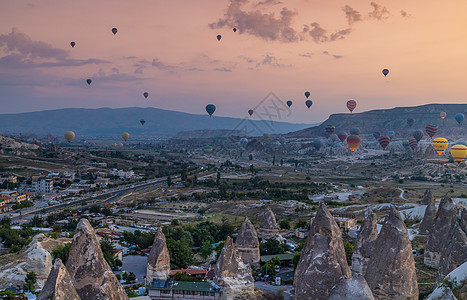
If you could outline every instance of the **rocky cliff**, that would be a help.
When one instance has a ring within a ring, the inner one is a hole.
[[[148,259],[146,282],[151,283],[154,279],[167,280],[170,270],[170,258],[169,253],[167,247],[165,236],[163,232],[161,227],[159,227],[156,232],[154,241],[149,254]]]
[[[347,279],[344,276],[332,290],[330,296],[327,300],[373,300],[375,299],[364,277],[358,274],[354,274],[351,278]]]
[[[436,217],[436,213],[437,213],[435,204],[431,196],[425,201],[421,201],[425,203],[426,203],[427,207],[426,207],[424,216],[419,228],[419,233],[424,235],[428,235],[431,231]]]
[[[81,300],[74,287],[70,276],[65,266],[60,259],[56,259],[54,265],[42,290],[37,299],[40,300]]]
[[[258,265],[260,261],[260,253],[258,236],[254,227],[250,220],[246,217],[238,233],[237,240],[236,238],[235,244],[244,262],[250,264]]]

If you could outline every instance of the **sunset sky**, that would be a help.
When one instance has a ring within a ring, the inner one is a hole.
[[[248,109],[256,106],[270,91],[285,101],[293,100],[292,115],[281,121],[311,123],[323,121],[332,113],[348,112],[345,106],[346,100],[355,99],[358,103],[356,111],[433,103],[464,103],[467,95],[467,17],[467,1],[397,0],[386,1],[294,0],[289,1],[269,0],[250,1],[246,0],[121,0],[105,1],[83,0],[77,1],[59,0],[23,1],[0,1],[0,114],[72,107],[153,107],[202,114],[207,103],[214,103],[217,107],[216,116],[246,117]],[[304,104],[306,90],[311,92],[312,107],[308,110]],[[386,78],[380,72],[387,67],[391,72]],[[84,81],[90,77],[94,82],[89,87]],[[119,28],[115,37],[111,31],[112,27]],[[149,92],[148,100],[142,95],[145,90]],[[215,38],[218,34],[223,35],[220,42]],[[71,41],[77,42],[73,49],[70,45]]]

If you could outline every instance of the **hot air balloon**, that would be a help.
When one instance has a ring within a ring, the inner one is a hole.
[[[347,143],[350,148],[352,151],[353,152],[360,144],[361,140],[359,136],[357,135],[351,135],[347,137]]]
[[[395,132],[393,131],[388,131],[388,134],[387,134],[391,140],[395,137]]]
[[[333,133],[333,135],[332,133],[329,139],[330,145],[332,145],[340,140],[339,139],[339,138],[337,134]]]
[[[427,125],[425,128],[426,132],[432,139],[435,134],[436,134],[438,130],[438,126],[436,125]]]
[[[148,98],[149,93],[148,92],[144,92],[143,95],[145,98]]]
[[[351,128],[349,132],[350,132],[350,135],[360,135],[360,129],[356,127],[352,128]]]
[[[86,81],[89,86],[92,82],[92,80],[91,79],[87,79]]]
[[[209,145],[206,146],[205,145],[203,149],[206,154],[208,154],[212,153],[213,149],[213,147]]]
[[[64,133],[64,136],[66,140],[70,143],[74,138],[75,137],[75,133],[72,131],[68,131]]]
[[[418,141],[414,138],[409,140],[409,145],[412,150],[415,150],[418,145]]]
[[[382,72],[385,77],[388,75],[389,71],[388,69],[383,69]]]
[[[352,113],[355,108],[356,108],[357,104],[358,103],[354,100],[351,100],[347,101],[346,105],[350,112]]]
[[[290,107],[292,106],[293,102],[290,100],[286,102],[287,106]]]
[[[237,28],[233,28],[233,32],[236,32],[237,30]]]
[[[248,114],[251,116],[254,112],[251,108],[249,111],[248,109]]]
[[[412,118],[408,118],[407,120],[407,124],[409,127],[413,127],[412,126],[414,122],[414,119]]]
[[[418,143],[423,137],[423,132],[420,130],[416,130],[415,132],[414,130],[413,136],[416,140]]]
[[[80,140],[84,143],[86,143],[86,139],[82,139]]]
[[[467,155],[467,146],[457,144],[450,148],[450,150],[451,154],[455,161],[459,163],[463,161]]]
[[[447,114],[445,113],[447,112],[440,112],[440,116],[442,120],[443,119],[444,120]]]
[[[307,91],[304,93],[307,99],[309,98],[310,94],[310,93],[311,92]]]
[[[76,44],[73,40],[70,44],[72,48],[76,45]]]
[[[316,138],[313,142],[313,147],[317,150],[318,150],[322,147],[322,143],[321,140],[317,139]]]
[[[221,35],[217,35],[217,40],[220,41],[222,37]]]
[[[390,142],[390,138],[387,136],[380,136],[378,139],[379,144],[380,144],[383,149],[384,150],[385,150],[387,146],[388,146]]]
[[[456,121],[460,124],[463,122],[464,118],[464,114],[462,113],[457,113],[455,116]]]
[[[435,138],[432,143],[434,149],[436,150],[439,155],[441,155],[448,146],[448,140],[444,138]]]
[[[130,136],[130,134],[126,132],[124,132],[125,133],[122,133],[121,137],[125,140],[123,141],[127,141]]]
[[[335,126],[331,125],[327,125],[325,128],[325,132],[326,132],[328,136],[332,136],[330,135],[333,134],[335,130]]]
[[[305,103],[308,109],[309,108],[312,106],[312,101],[310,100],[306,100]]]
[[[343,132],[339,132],[338,135],[339,140],[343,143],[347,138],[348,137],[347,133],[342,131]]]
[[[112,28],[112,30],[111,30],[114,35],[116,35],[116,34],[118,31],[118,29],[116,28]]]
[[[248,139],[246,138],[241,138],[239,142],[241,147],[245,148],[248,143]]]
[[[140,123],[143,125],[147,122],[143,119],[140,119]]]
[[[455,144],[467,146],[467,142],[463,141],[460,141]]]
[[[373,132],[373,135],[376,140],[380,137],[380,133],[378,132]]]
[[[212,115],[215,111],[216,110],[216,106],[213,104],[209,104],[206,106],[206,110],[211,117]]]

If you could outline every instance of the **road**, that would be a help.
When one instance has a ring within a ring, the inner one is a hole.
[[[271,293],[275,295],[279,292],[284,298],[286,300],[290,299],[291,295],[290,291],[294,288],[290,285],[283,285],[279,286],[273,285],[260,281],[256,281],[254,284],[256,288],[257,288],[267,293]]]

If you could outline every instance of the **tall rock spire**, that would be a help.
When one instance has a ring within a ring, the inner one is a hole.
[[[427,207],[426,207],[424,216],[419,228],[419,233],[424,235],[428,235],[430,232],[433,226],[436,216],[436,206],[431,196],[427,201]]]
[[[71,278],[65,266],[60,259],[56,259],[52,269],[42,290],[39,295],[37,299],[40,300],[79,300],[81,299],[78,294],[72,283]]]
[[[170,258],[169,253],[167,247],[165,235],[162,231],[161,227],[159,227],[156,232],[154,241],[149,254],[148,259],[146,281],[149,285],[154,279],[167,280],[170,270]]]
[[[250,220],[246,217],[238,233],[237,240],[236,238],[235,244],[242,258],[245,263],[257,265],[260,261],[260,254],[258,237],[255,229],[253,225]]]
[[[279,236],[279,227],[277,224],[275,216],[272,210],[271,210],[269,206],[266,209],[260,222],[259,229],[259,236],[264,240],[265,240]]]
[[[359,231],[355,244],[352,257],[352,270],[359,274],[364,274],[366,270],[368,262],[374,246],[375,241],[378,237],[378,233],[376,219],[376,215],[369,209],[363,222],[363,224]]]

